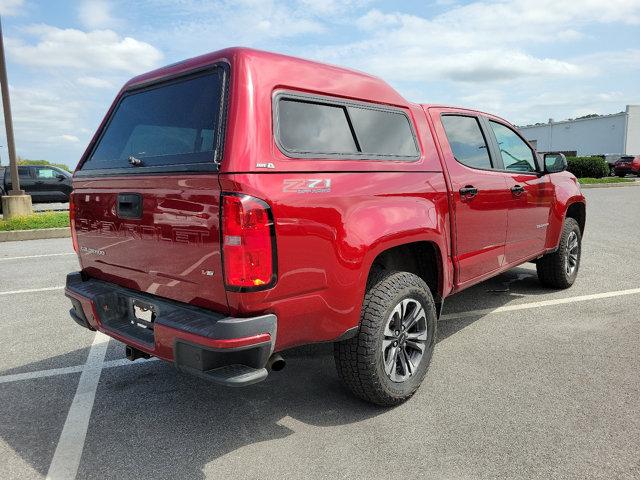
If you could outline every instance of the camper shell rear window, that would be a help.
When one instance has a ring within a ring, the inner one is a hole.
[[[125,172],[130,173],[181,171],[216,170],[220,160],[227,68],[219,65],[211,68],[133,90],[124,94],[118,103],[90,154],[81,166],[79,173],[93,174]]]

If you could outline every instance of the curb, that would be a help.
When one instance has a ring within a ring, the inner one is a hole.
[[[42,229],[24,230],[4,231],[0,231],[0,242],[31,240],[42,239],[63,238],[70,237],[70,229],[68,226],[63,228],[50,228]]]
[[[629,187],[633,187],[640,186],[640,181],[634,181],[632,182],[611,183],[591,184],[580,184],[580,189],[591,188],[612,188]]]

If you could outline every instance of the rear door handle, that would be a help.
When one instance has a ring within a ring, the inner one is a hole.
[[[510,188],[511,191],[514,196],[520,196],[525,190],[523,186],[520,185],[516,185]]]
[[[462,198],[467,200],[471,199],[477,195],[479,190],[475,187],[471,185],[468,185],[460,189],[459,192]]]

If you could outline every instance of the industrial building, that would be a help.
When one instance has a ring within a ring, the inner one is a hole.
[[[627,105],[624,112],[555,122],[552,118],[545,124],[538,124],[519,127],[520,131],[533,145],[540,152],[564,152],[565,154],[583,156],[612,154],[623,155],[640,155],[640,105]]]

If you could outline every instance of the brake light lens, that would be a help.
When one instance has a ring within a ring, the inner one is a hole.
[[[274,227],[270,209],[267,203],[257,198],[246,195],[233,195],[225,194],[222,198],[222,240],[224,269],[226,286],[235,289],[260,289],[272,287],[276,280],[275,262],[275,248],[273,236]]]
[[[79,251],[77,235],[75,225],[75,219],[76,215],[75,206],[74,193],[72,192],[69,199],[69,214],[72,243],[75,252],[78,253]]]

